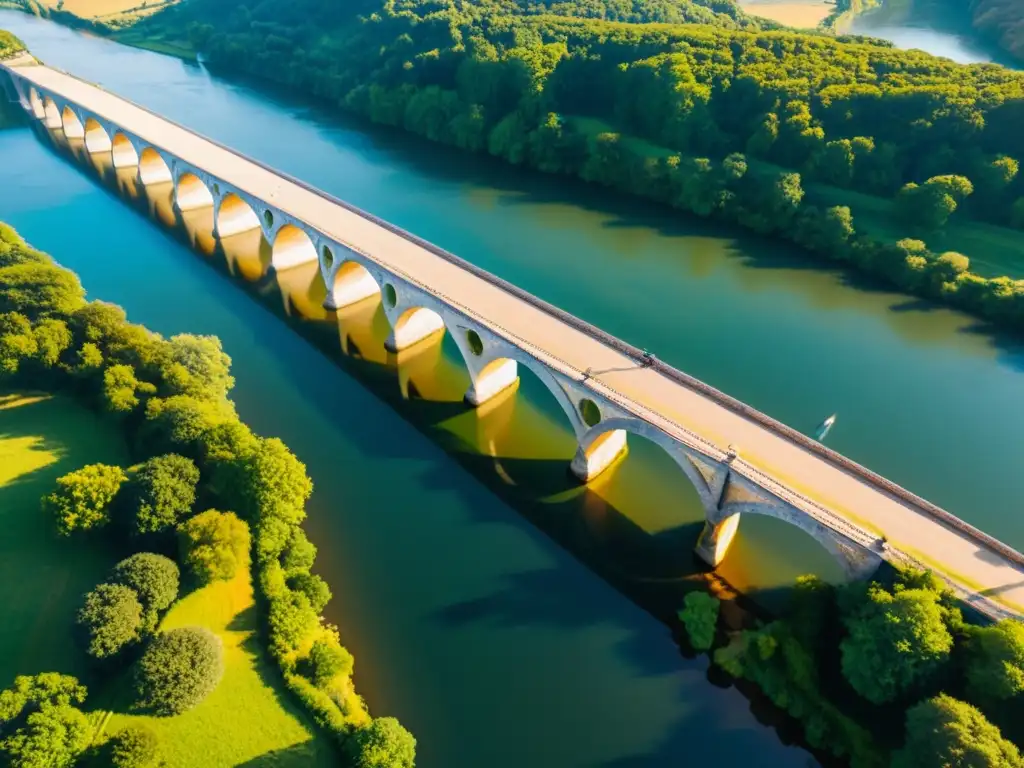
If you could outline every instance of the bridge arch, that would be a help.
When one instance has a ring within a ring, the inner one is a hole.
[[[371,272],[357,259],[339,259],[331,245],[321,245],[321,273],[324,277],[327,292],[324,304],[326,308],[335,310],[358,303],[369,298],[381,295],[381,287]]]
[[[172,182],[171,170],[161,154],[155,149],[151,147],[145,147],[139,155],[139,173],[142,184],[146,186],[168,182]]]
[[[111,146],[112,158],[114,168],[119,168],[134,167],[140,165],[140,159],[135,147],[131,140],[123,133],[118,131],[114,133]]]
[[[179,175],[175,187],[175,201],[182,212],[214,206],[213,194],[202,179],[194,173],[184,172]]]
[[[425,306],[407,306],[395,312],[396,302],[391,296],[395,290],[393,283],[385,283],[382,290],[385,312],[391,321],[392,331],[385,343],[385,347],[389,352],[397,353],[436,335],[443,335],[446,329],[444,321],[440,314]]]
[[[112,142],[110,137],[105,128],[94,118],[88,117],[85,122],[84,131],[84,137],[86,149],[91,153],[100,153],[112,150]]]
[[[29,87],[29,105],[35,118],[42,120],[46,118],[45,107],[43,101],[39,93],[35,87]]]
[[[63,132],[66,138],[71,139],[84,139],[85,135],[85,130],[81,120],[75,112],[69,105],[65,105],[61,113],[61,121]]]
[[[591,479],[616,461],[619,453],[625,452],[627,433],[646,440],[665,451],[692,485],[706,510],[713,509],[718,502],[713,487],[714,473],[725,471],[715,466],[712,460],[697,456],[693,457],[683,444],[650,424],[634,417],[611,416],[600,420],[589,428],[581,438],[573,470],[584,481]],[[577,402],[576,407],[585,423],[587,423],[582,407]]]
[[[44,122],[47,128],[52,129],[59,129],[63,126],[61,117],[61,113],[55,101],[49,96],[43,96],[44,112]]]
[[[218,236],[222,239],[255,229],[260,228],[261,224],[258,216],[250,204],[237,194],[231,192],[224,194],[221,198],[217,207],[216,222]]]
[[[287,222],[278,229],[272,240],[272,249],[271,264],[275,270],[283,270],[313,261],[317,261],[317,250],[310,235],[303,228]]]
[[[735,535],[743,515],[759,515],[773,518],[793,526],[807,534],[822,546],[839,564],[848,579],[866,579],[876,571],[881,562],[881,555],[820,522],[815,518],[781,500],[772,500],[728,502],[709,514],[697,548],[698,554],[713,566],[717,566],[725,557]]]

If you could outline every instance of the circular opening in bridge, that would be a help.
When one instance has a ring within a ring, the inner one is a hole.
[[[392,284],[389,283],[385,285],[384,292],[384,298],[386,303],[389,308],[394,308],[397,304],[397,294],[396,290]]]
[[[480,356],[483,351],[483,344],[482,340],[477,332],[473,330],[468,330],[466,333],[467,342],[472,353],[476,356]]]
[[[601,414],[598,406],[591,399],[583,398],[579,404],[579,411],[584,422],[591,427],[597,425],[601,420]]]
[[[270,210],[266,210],[263,215],[264,220],[268,228],[269,227],[273,227],[274,219],[273,213]]]
[[[333,253],[330,248],[325,244],[322,248],[322,254],[323,260],[325,267],[329,270],[332,266],[334,261],[334,257]]]

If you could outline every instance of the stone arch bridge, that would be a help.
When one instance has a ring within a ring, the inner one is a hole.
[[[724,559],[743,515],[776,517],[806,532],[832,554],[849,578],[868,578],[884,559],[899,565],[927,562],[969,602],[991,616],[1017,615],[1024,607],[1024,558],[1014,550],[924,500],[732,398],[429,243],[115,95],[25,56],[4,64],[6,92],[36,120],[93,153],[109,153],[115,168],[135,168],[140,185],[171,184],[179,210],[213,208],[214,235],[223,239],[258,229],[272,246],[272,267],[278,271],[316,261],[327,292],[326,305],[337,309],[379,296],[392,331],[386,345],[394,352],[413,350],[449,332],[460,349],[472,383],[465,400],[477,407],[515,387],[520,365],[532,371],[557,400],[579,443],[570,468],[584,483],[613,468],[625,453],[629,434],[645,438],[662,447],[695,487],[707,519],[696,552],[713,567]]]

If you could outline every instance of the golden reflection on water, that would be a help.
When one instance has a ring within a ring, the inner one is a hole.
[[[182,213],[175,204],[172,183],[141,186],[135,168],[113,169],[109,153],[88,154],[80,140],[68,142],[60,131],[48,131],[53,142],[125,199],[138,201],[157,222],[175,231],[213,263],[252,286],[265,301],[270,296],[283,316],[306,327],[317,338],[330,338],[329,347],[345,368],[345,359],[363,367],[346,369],[356,375],[368,368],[396,378],[393,403],[415,424],[429,433],[485,484],[583,557],[634,581],[680,579],[701,570],[692,553],[704,516],[696,491],[670,457],[657,446],[630,434],[628,455],[609,471],[582,486],[567,469],[577,443],[559,406],[541,382],[520,365],[520,383],[476,410],[461,403],[471,381],[456,346],[446,334],[397,355],[384,350],[390,328],[378,295],[337,311],[323,308],[326,292],[317,261],[282,271],[270,271],[271,247],[258,228],[222,239],[215,238],[212,206]],[[718,571],[733,585],[753,592],[787,585],[800,573],[810,571],[836,578],[839,570],[818,545],[800,531],[774,520],[744,520],[730,554]],[[839,289],[834,275],[807,270],[769,269],[739,276],[754,291],[797,282],[806,286],[816,305],[826,308],[843,307],[851,292]],[[692,277],[707,277],[722,269],[741,269],[741,262],[719,238],[679,238],[687,253],[684,263]],[[571,226],[572,217],[594,213],[553,204],[551,226]],[[907,312],[897,320],[907,333],[919,334],[924,315]],[[636,244],[636,227],[605,230],[615,240]],[[567,222],[560,212],[571,212]]]

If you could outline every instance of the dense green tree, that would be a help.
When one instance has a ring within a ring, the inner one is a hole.
[[[84,603],[77,616],[77,624],[82,633],[88,654],[101,660],[116,654],[129,644],[138,639],[143,623],[142,614],[143,610],[136,593],[133,589],[122,584],[100,584],[85,597]]]
[[[205,432],[221,424],[235,419],[233,408],[226,400],[217,401],[197,398],[186,395],[177,395],[166,398],[154,397],[146,403],[146,422],[140,441],[153,453],[177,453],[195,457],[199,453],[198,442]]]
[[[98,464],[91,464],[58,478],[56,489],[43,500],[44,511],[53,516],[59,533],[66,536],[77,530],[89,530],[104,526],[109,522],[112,503],[127,475],[120,467]]]
[[[340,675],[348,677],[353,673],[354,661],[350,653],[341,645],[336,636],[331,636],[314,642],[304,663],[305,673],[317,686],[324,687]]]
[[[948,661],[954,642],[944,621],[945,615],[936,592],[920,589],[904,589],[891,593],[874,583],[867,591],[862,603],[843,618],[849,634],[841,643],[842,667],[845,676],[855,690],[871,702],[884,703],[905,695],[934,677]]]
[[[4,757],[11,768],[70,768],[89,745],[92,729],[86,716],[78,709],[68,706],[46,704],[28,716],[24,725],[13,733],[0,739],[0,756]]]
[[[64,351],[69,348],[72,342],[72,335],[66,323],[62,320],[51,318],[44,318],[35,324],[32,332],[37,347],[36,358],[45,368],[51,368],[57,364]]]
[[[345,744],[346,750],[356,768],[414,768],[416,740],[394,717],[375,718],[368,726],[355,730]]]
[[[223,401],[235,382],[230,373],[230,358],[223,351],[220,340],[216,337],[181,334],[171,338],[167,345],[167,359],[162,364],[160,374],[168,395],[184,395],[203,400]]]
[[[326,582],[318,575],[302,572],[289,576],[287,582],[290,589],[303,593],[309,600],[311,606],[317,614],[322,612],[332,597],[330,589]]]
[[[319,615],[313,608],[307,596],[302,592],[287,590],[281,599],[273,600],[268,614],[271,642],[271,652],[279,659],[289,659],[320,625]]]
[[[135,683],[139,706],[155,714],[166,716],[180,714],[196,706],[217,687],[223,675],[223,649],[221,639],[208,629],[199,627],[184,627],[171,630],[156,637],[146,649],[135,668]]]
[[[957,209],[960,202],[974,191],[970,181],[960,176],[940,176],[931,178],[922,185],[910,183],[903,187],[896,199],[898,213],[906,222],[927,229],[936,229],[945,225],[950,217]]]
[[[316,546],[310,541],[301,527],[297,526],[293,528],[286,546],[281,556],[281,564],[286,572],[308,572],[313,566],[317,551]]]
[[[943,694],[919,703],[910,709],[907,714],[905,745],[893,757],[892,768],[1019,768],[1024,765],[1016,746],[1002,737],[998,728],[992,724],[973,706]]]
[[[218,580],[230,580],[248,565],[249,557],[250,537],[248,525],[233,513],[207,510],[179,525],[178,530],[182,559],[196,579],[203,584]]]
[[[192,460],[175,454],[168,454],[149,459],[137,469],[125,490],[124,497],[130,532],[138,534],[160,533],[172,529],[190,513],[196,498],[196,488],[200,478],[199,470]]]
[[[169,558],[159,554],[144,552],[135,554],[121,561],[114,567],[111,577],[111,583],[124,585],[134,591],[142,607],[142,630],[149,632],[154,630],[158,622],[160,613],[170,607],[177,598],[179,587],[179,570],[177,564]]]
[[[110,759],[110,765],[114,768],[156,768],[159,764],[159,739],[153,730],[143,725],[130,725],[115,733],[108,744]]]
[[[971,700],[985,707],[999,708],[1000,703],[1013,698],[1024,692],[1024,623],[1013,620],[1004,620],[992,625],[973,629],[969,643],[966,669],[967,691]]]
[[[710,649],[714,643],[719,611],[720,601],[716,598],[704,592],[696,591],[687,594],[684,600],[684,608],[677,614],[685,627],[691,643],[695,649],[702,651]]]
[[[140,383],[136,377],[134,367],[124,364],[114,364],[107,367],[103,372],[102,397],[104,407],[112,413],[127,414],[133,411],[140,403],[138,392],[140,388]]]
[[[17,312],[33,319],[45,314],[69,315],[84,303],[84,292],[76,274],[52,264],[29,262],[0,268],[0,313]]]
[[[12,376],[18,372],[22,363],[34,357],[38,351],[38,344],[32,330],[31,321],[24,315],[14,312],[0,314],[0,375]]]
[[[21,675],[16,677],[12,686],[0,692],[0,732],[6,726],[32,711],[36,711],[44,705],[67,706],[84,703],[88,690],[74,677],[53,672],[48,672],[31,676]]]

